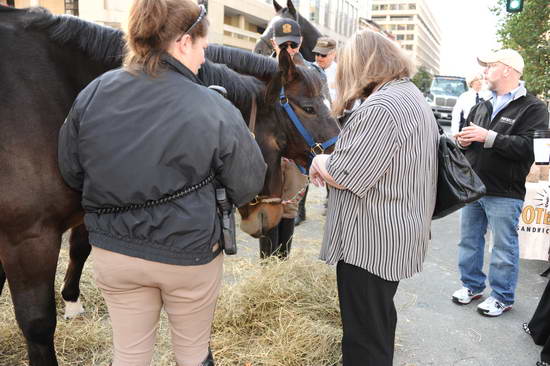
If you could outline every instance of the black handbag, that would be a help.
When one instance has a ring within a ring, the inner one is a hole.
[[[436,203],[432,219],[438,219],[444,217],[461,208],[468,203],[475,201],[484,196],[486,192],[486,187],[478,176],[474,171],[466,158],[460,149],[452,139],[445,135],[441,126],[439,126],[438,167],[438,179],[437,186]]]

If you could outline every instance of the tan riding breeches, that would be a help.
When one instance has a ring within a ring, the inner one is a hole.
[[[207,264],[195,266],[179,266],[148,261],[93,247],[92,252],[95,282],[101,291],[107,305],[113,331],[114,356],[112,366],[149,366],[151,363],[161,308],[165,308],[170,325],[172,344],[178,366],[198,366],[207,357],[212,323],[223,272],[223,253]]]

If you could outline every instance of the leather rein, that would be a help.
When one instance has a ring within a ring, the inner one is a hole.
[[[256,97],[252,96],[251,108],[248,127],[253,137],[255,138],[255,130],[257,114],[257,104]],[[247,204],[251,206],[255,206],[261,203],[270,204],[278,204],[282,203],[282,198],[256,195],[252,201]]]

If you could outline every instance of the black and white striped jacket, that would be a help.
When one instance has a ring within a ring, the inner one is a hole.
[[[438,128],[432,112],[420,91],[407,78],[386,83],[353,111],[351,117],[342,130],[334,151],[327,163],[328,171],[337,183],[348,189],[342,190],[331,188],[323,243],[320,258],[332,265],[340,260],[362,268],[386,280],[395,281],[410,277],[417,272],[421,271],[429,241],[431,219],[436,199]]]

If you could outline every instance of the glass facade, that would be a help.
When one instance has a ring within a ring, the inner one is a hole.
[[[320,20],[320,0],[310,0],[310,10],[309,12],[310,20],[316,23],[321,23]]]
[[[77,16],[79,15],[78,0],[65,0],[65,13],[71,15]]]

